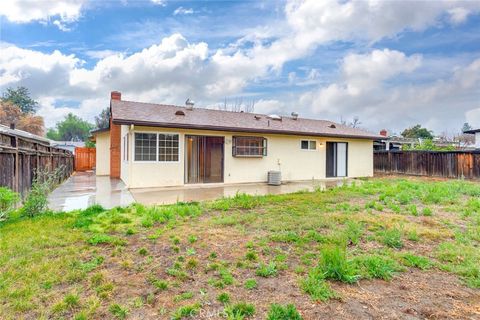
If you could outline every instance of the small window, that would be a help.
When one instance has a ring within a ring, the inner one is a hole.
[[[316,150],[316,141],[314,140],[301,140],[301,149],[304,150]]]
[[[159,134],[159,161],[164,162],[175,162],[179,160],[179,134]]]
[[[262,157],[267,155],[267,141],[264,137],[260,137],[235,136],[233,138],[232,154],[236,157]]]
[[[135,133],[135,158],[134,156],[135,161],[156,161],[157,138],[157,134],[153,133]]]

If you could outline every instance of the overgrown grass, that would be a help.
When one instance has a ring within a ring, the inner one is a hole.
[[[228,319],[264,318],[272,319],[301,319],[293,305],[270,305],[275,301],[267,301],[264,294],[274,284],[289,292],[280,298],[297,300],[291,302],[298,307],[309,302],[328,303],[328,299],[341,298],[345,286],[355,291],[355,282],[373,278],[394,282],[396,275],[409,269],[427,273],[442,270],[460,277],[466,286],[480,289],[480,185],[463,181],[427,181],[419,179],[369,179],[360,183],[322,191],[256,197],[241,194],[207,203],[180,203],[175,205],[147,207],[139,204],[107,210],[97,205],[81,211],[36,215],[32,218],[20,217],[0,223],[0,318],[97,318],[103,315],[120,319],[145,312],[146,308],[158,318],[180,319],[194,316],[220,303]],[[239,297],[245,298],[249,303],[237,302]],[[300,298],[291,292],[304,292]]]

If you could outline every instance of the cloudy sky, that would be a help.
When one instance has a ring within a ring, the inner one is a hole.
[[[181,104],[188,98],[194,99],[197,106],[215,108],[226,102],[255,103],[255,112],[289,114],[296,110],[301,116],[338,121],[359,117],[363,127],[372,131],[384,128],[397,132],[418,122],[439,134],[443,132],[456,133],[465,121],[480,128],[480,1],[317,1],[209,1],[129,0],[117,1],[61,0],[10,0],[0,5],[0,89],[25,85],[42,106],[39,111],[50,128],[69,111],[90,120],[108,105],[110,90],[121,91],[125,100]]]

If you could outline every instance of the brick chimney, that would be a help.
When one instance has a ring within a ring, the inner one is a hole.
[[[388,136],[388,131],[386,129],[382,129],[380,132],[380,135],[386,137]]]
[[[111,100],[121,100],[121,92],[117,91],[112,91],[111,94]]]
[[[112,118],[112,112],[110,114],[110,178],[120,178],[121,174],[121,126],[113,123]],[[115,91],[111,91],[111,101],[115,100],[116,101],[121,101],[121,92]],[[112,111],[112,105],[110,105],[110,110]]]

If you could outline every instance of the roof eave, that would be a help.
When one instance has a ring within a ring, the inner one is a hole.
[[[381,136],[371,135],[357,135],[322,133],[304,132],[283,130],[267,129],[238,128],[217,126],[171,123],[167,123],[144,121],[121,119],[113,119],[112,122],[119,125],[132,125],[157,127],[176,128],[216,131],[239,132],[243,132],[273,134],[295,135],[300,136],[334,137],[358,139],[378,140]]]

